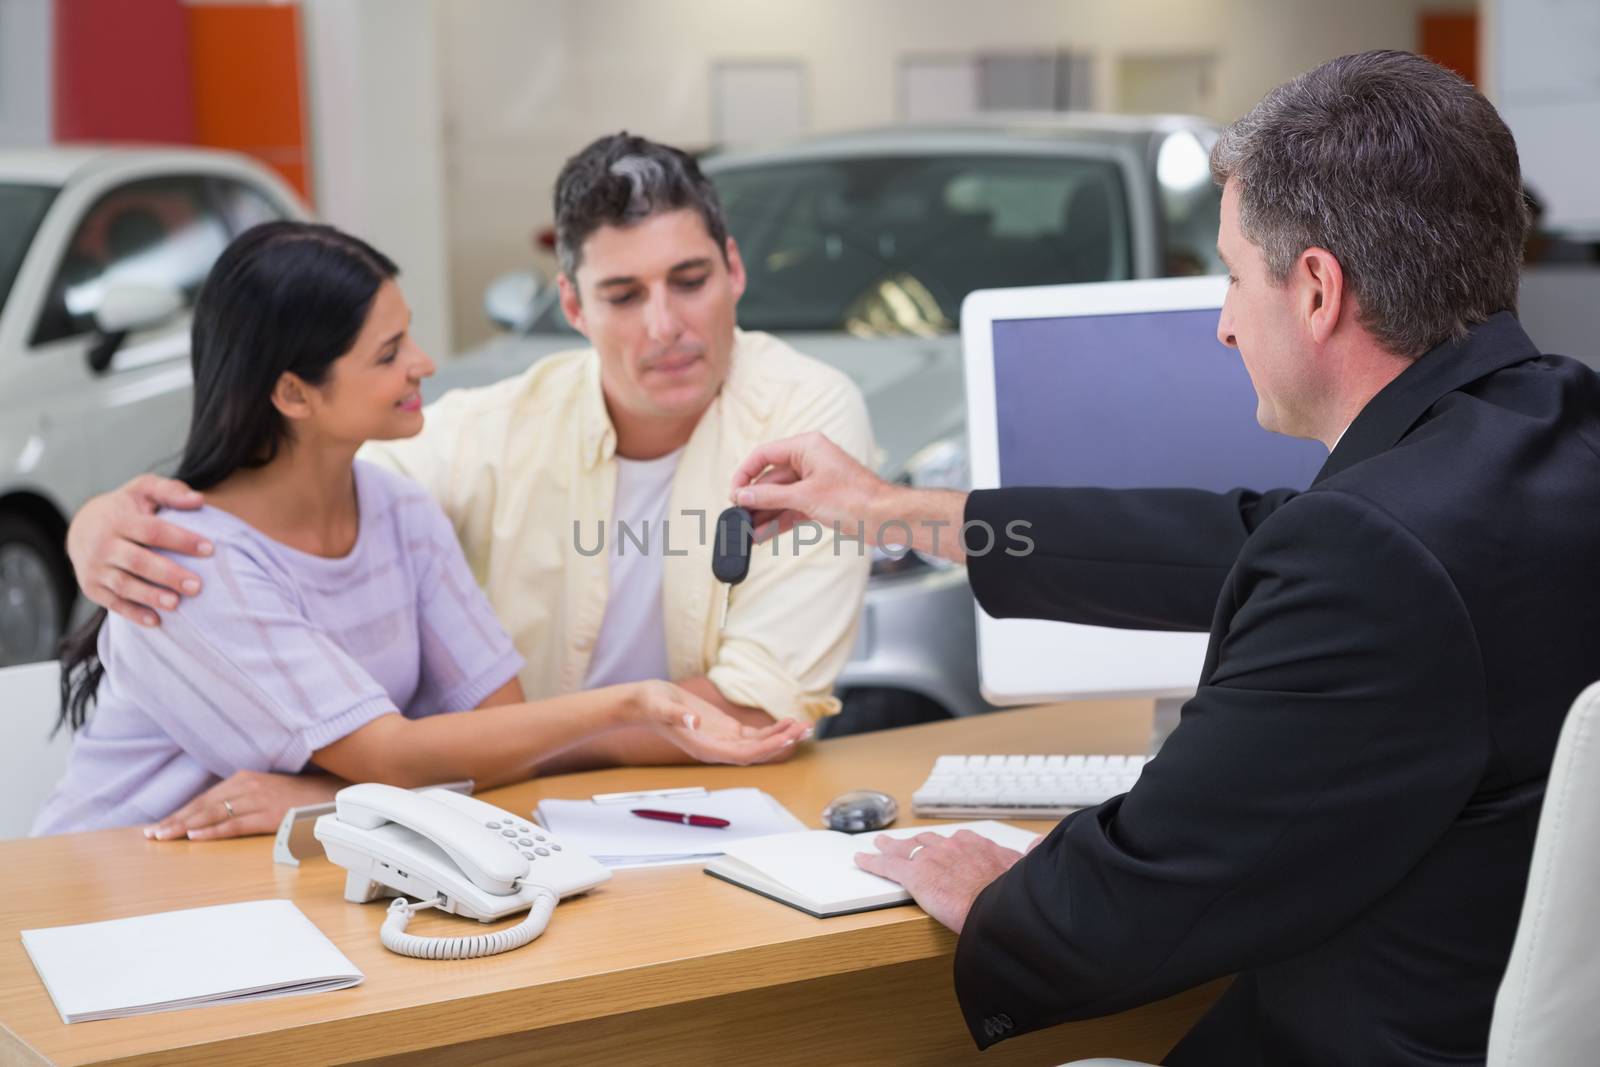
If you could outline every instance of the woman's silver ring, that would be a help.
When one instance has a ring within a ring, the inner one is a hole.
[[[225,799],[223,799],[222,804],[229,818],[233,818],[236,817],[236,813],[230,801]]]
[[[918,843],[908,854],[906,859],[910,860],[914,860],[919,852],[923,850],[926,846]]]

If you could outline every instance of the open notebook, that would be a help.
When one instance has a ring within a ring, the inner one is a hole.
[[[857,852],[874,852],[875,833],[853,835],[823,830],[780,834],[728,844],[724,855],[708,863],[704,870],[708,874],[786,904],[819,918],[884,908],[910,902],[910,894],[900,885],[858,868],[853,858]],[[894,838],[906,838],[929,832],[948,836],[964,828],[1006,847],[1023,852],[1038,834],[999,822],[984,821],[901,828],[882,832]]]
[[[115,1018],[207,1004],[226,1003],[343,988],[359,984],[364,976],[290,900],[270,899],[153,914],[124,919],[22,931],[21,939],[65,1023]]]

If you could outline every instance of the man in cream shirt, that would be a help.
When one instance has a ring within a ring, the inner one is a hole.
[[[755,726],[786,716],[815,720],[839,709],[830,689],[852,646],[870,564],[859,541],[785,537],[754,552],[748,578],[728,595],[711,574],[712,535],[733,470],[761,442],[811,430],[822,432],[867,464],[873,448],[864,401],[848,377],[765,334],[739,331],[734,316],[746,275],[713,187],[686,153],[622,133],[601,138],[567,162],[556,184],[556,216],[562,310],[594,347],[548,357],[516,377],[483,388],[453,391],[428,408],[424,431],[415,438],[368,444],[361,458],[407,474],[428,488],[452,521],[473,571],[527,663],[520,679],[528,699],[646,677],[665,677]],[[149,517],[156,506],[181,508],[198,502],[181,484],[146,476],[83,507],[69,535],[69,551],[88,599],[148,626],[176,594],[193,595],[192,575],[139,543],[196,555],[198,538]],[[681,760],[680,752],[641,731],[619,731],[566,753],[548,769]],[[288,783],[250,781],[251,789],[282,793]]]
[[[734,713],[815,719],[838,710],[830,689],[851,648],[869,565],[857,542],[835,541],[830,529],[818,543],[797,548],[794,537],[754,553],[748,579],[734,589],[721,627],[723,589],[711,574],[712,524],[727,502],[726,484],[739,463],[772,429],[837,427],[858,459],[870,463],[871,441],[864,403],[848,378],[768,335],[737,330],[733,314],[746,277],[710,186],[688,159],[644,140],[620,135],[603,139],[568,162],[557,182],[557,235],[563,312],[595,347],[543,359],[520,376],[485,388],[453,391],[431,406],[419,437],[369,445],[363,456],[409,475],[428,487],[450,516],[476,574],[528,664],[521,679],[529,698],[638,677],[665,676]]]

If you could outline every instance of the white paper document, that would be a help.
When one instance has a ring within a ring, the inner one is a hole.
[[[539,804],[533,815],[544,827],[575,845],[607,867],[615,869],[701,861],[721,854],[733,843],[751,838],[806,829],[803,823],[768,794],[756,788],[732,788],[686,797],[653,797],[643,794],[636,802],[598,803],[588,799],[578,800],[545,799]],[[698,827],[640,817],[631,813],[634,808],[711,816],[728,820],[727,828]]]
[[[153,914],[125,919],[22,931],[21,939],[65,1023],[122,1017],[207,1004],[225,1003],[344,988],[361,983],[364,976],[290,900],[271,899]]]

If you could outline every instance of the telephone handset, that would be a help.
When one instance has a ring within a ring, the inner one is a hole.
[[[540,935],[558,899],[586,891],[610,878],[608,869],[527,820],[477,799],[442,789],[411,791],[377,783],[364,783],[343,788],[335,797],[335,811],[317,818],[314,833],[332,862],[347,869],[345,899],[359,904],[386,896],[396,897],[382,931],[382,943],[396,952],[428,958],[468,958],[516,948]],[[523,924],[494,934],[453,938],[422,938],[403,932],[413,912],[429,906],[487,923],[517,910],[530,909]]]

